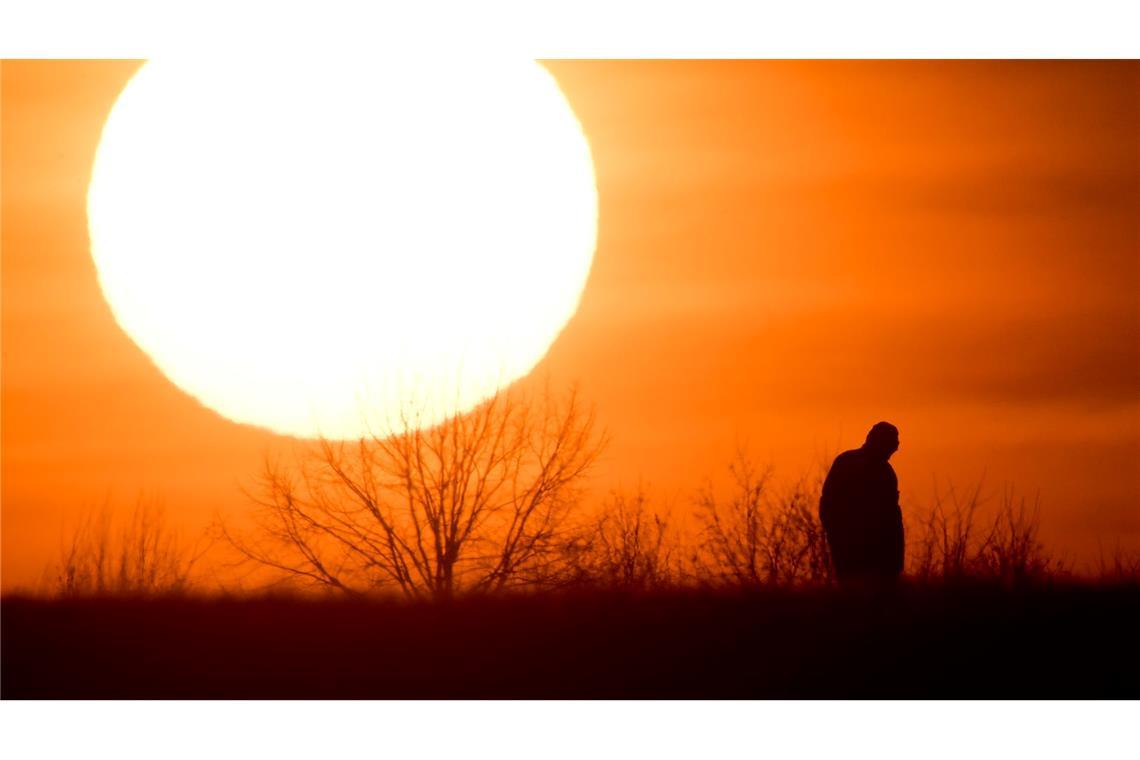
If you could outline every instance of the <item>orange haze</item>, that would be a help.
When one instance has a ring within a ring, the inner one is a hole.
[[[643,481],[678,509],[705,476],[719,476],[740,441],[790,480],[830,452],[858,445],[870,424],[884,418],[900,426],[903,445],[895,460],[906,505],[928,500],[934,477],[966,485],[985,475],[991,494],[1007,484],[1041,500],[1044,539],[1071,560],[1094,561],[1099,547],[1140,547],[1140,251],[1137,213],[1140,208],[1140,66],[1130,62],[549,62],[579,116],[594,152],[600,200],[599,246],[581,308],[539,368],[557,385],[577,380],[613,438],[598,474],[598,486]],[[128,506],[140,495],[157,498],[188,532],[201,529],[215,510],[241,511],[241,487],[283,439],[220,418],[173,387],[117,327],[99,291],[86,243],[85,191],[101,124],[136,61],[16,61],[2,67],[2,588],[36,584],[57,554],[65,520],[105,500]]]

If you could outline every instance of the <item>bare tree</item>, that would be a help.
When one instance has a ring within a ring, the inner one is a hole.
[[[319,441],[290,463],[268,462],[254,497],[257,506],[252,534],[237,534],[222,524],[222,532],[246,559],[278,570],[286,576],[351,594],[396,589],[408,597],[448,598],[458,591],[496,591],[518,585],[537,584],[552,575],[569,512],[578,499],[581,483],[603,446],[592,413],[583,409],[575,391],[562,399],[502,391],[469,413],[453,417],[429,429],[420,429],[412,415],[404,415],[396,435],[366,437],[354,442]]]
[[[94,595],[145,595],[182,593],[190,587],[192,570],[203,552],[181,543],[178,535],[168,527],[162,508],[140,501],[122,525],[116,525],[115,517],[109,506],[86,513],[62,546],[56,581],[56,589],[59,594],[69,596]]]
[[[729,468],[733,481],[728,497],[718,497],[711,485],[707,485],[698,493],[697,512],[702,525],[701,538],[702,557],[697,558],[704,575],[718,583],[741,586],[825,581],[830,578],[830,564],[825,537],[817,517],[818,487],[801,480],[783,494],[775,493],[770,484],[770,472],[759,468],[744,452],[738,452]]]

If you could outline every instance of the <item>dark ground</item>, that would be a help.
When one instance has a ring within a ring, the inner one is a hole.
[[[444,605],[287,599],[40,600],[8,597],[0,603],[0,694],[4,698],[1072,698],[1140,697],[1140,587],[1070,587],[1015,591],[990,587],[904,588],[888,594],[810,591],[741,594],[681,593],[646,596],[613,594],[466,599]]]

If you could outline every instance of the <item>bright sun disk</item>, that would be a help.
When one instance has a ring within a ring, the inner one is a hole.
[[[350,438],[391,429],[405,412],[425,426],[467,409],[533,369],[575,311],[592,262],[596,236],[597,199],[590,151],[577,119],[550,74],[536,62],[332,60],[182,62],[153,60],[142,67],[119,96],[103,130],[87,199],[91,246],[102,289],[120,325],[173,383],[229,419],[296,436]]]

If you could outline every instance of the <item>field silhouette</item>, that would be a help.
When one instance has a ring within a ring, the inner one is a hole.
[[[174,598],[56,599],[7,598],[2,602],[4,698],[1082,698],[1137,697],[1140,670],[1132,619],[1140,599],[1137,585],[1091,586],[1070,585],[1016,589],[989,585],[905,586],[890,593],[828,589],[746,592],[594,593],[468,597],[442,602],[278,598],[212,599]]]

